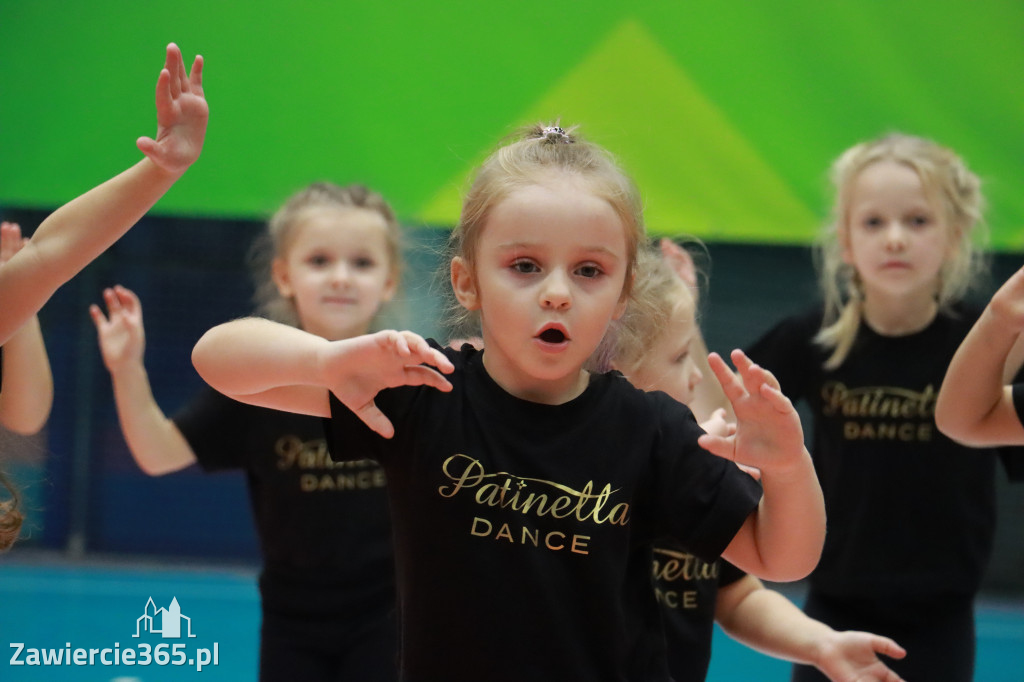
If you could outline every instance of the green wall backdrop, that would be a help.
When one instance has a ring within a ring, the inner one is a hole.
[[[499,139],[523,123],[560,117],[616,152],[644,192],[652,231],[691,233],[708,240],[798,243],[809,241],[827,207],[825,168],[841,150],[860,139],[897,129],[932,137],[958,150],[986,181],[993,246],[1007,251],[1024,248],[1024,3],[1019,0],[907,0],[723,2],[589,0],[585,2],[376,2],[180,0],[172,5],[143,0],[0,0],[0,206],[46,209],[60,204],[139,159],[133,140],[154,130],[152,92],[166,42],[177,41],[189,60],[199,51],[206,57],[206,86],[212,112],[207,144],[200,162],[155,209],[164,214],[247,218],[264,216],[288,193],[314,178],[367,182],[387,194],[408,224],[451,225],[457,217],[459,193],[471,168]]]

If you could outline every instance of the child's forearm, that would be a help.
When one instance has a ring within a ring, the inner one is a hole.
[[[0,271],[0,287],[4,300],[4,313],[0,318],[0,343],[11,336],[17,328],[38,311],[51,295],[120,237],[139,220],[174,183],[180,175],[165,171],[145,157],[132,167],[60,208],[44,220],[27,244]]]
[[[765,589],[757,579],[748,575],[740,581],[720,590],[716,604],[716,620],[725,632],[732,638],[751,648],[771,656],[793,662],[813,665],[817,664],[819,643],[834,631],[830,627],[805,615],[799,608],[783,595],[773,590]]]
[[[37,316],[31,316],[4,345],[3,360],[3,389],[0,393],[0,424],[14,432],[26,435],[38,432],[44,425],[49,415],[53,399],[53,378]]]
[[[193,363],[200,376],[215,389],[229,396],[242,396],[262,393],[289,386],[314,386],[326,388],[319,362],[319,353],[330,343],[323,338],[286,325],[259,318],[243,318],[219,325],[205,333],[196,344],[192,356]]]
[[[123,235],[162,197],[181,175],[164,170],[145,157],[127,170],[62,206],[43,221],[26,247],[36,250],[39,258],[55,271],[50,277],[66,281]]]
[[[145,368],[139,363],[130,363],[111,374],[116,407],[122,431],[130,451],[140,469],[151,476],[157,476],[179,470],[195,462],[195,454],[172,420],[168,419],[155,401]]]
[[[778,574],[790,576],[785,580],[797,580],[807,576],[817,564],[823,547],[826,529],[823,495],[809,453],[803,448],[803,455],[794,466],[783,471],[763,470],[761,481],[764,492],[758,515],[758,545],[767,564],[777,567]]]
[[[761,480],[764,493],[758,508],[748,519],[734,543],[740,551],[738,561],[729,556],[725,557],[757,577],[776,582],[788,582],[802,579],[812,571],[819,560],[825,537],[825,516],[823,496],[809,455],[804,448],[802,456],[785,469],[763,468]]]
[[[983,445],[1007,442],[1007,436],[1024,432],[1014,410],[1009,390],[1005,385],[1006,360],[1018,339],[1018,334],[997,317],[990,305],[984,311],[955,354],[949,366],[937,399],[935,417],[938,428],[949,437],[969,445]]]

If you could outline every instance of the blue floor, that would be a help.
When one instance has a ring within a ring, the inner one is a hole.
[[[259,614],[255,568],[249,567],[161,565],[106,561],[74,562],[14,553],[0,557],[0,643],[6,648],[0,668],[0,682],[38,681],[151,682],[168,680],[255,681]],[[1024,682],[1024,604],[981,600],[978,611],[978,682]],[[716,631],[709,682],[787,682],[790,666],[746,649]],[[180,608],[181,638],[164,637],[158,613],[152,631],[146,631],[147,617],[163,609],[173,612],[174,599]],[[134,665],[124,663],[125,650],[135,653]],[[149,653],[150,665],[138,665]],[[14,656],[25,665],[11,664]],[[52,663],[55,656],[61,657],[59,666]]]

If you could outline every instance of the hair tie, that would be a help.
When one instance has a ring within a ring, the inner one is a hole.
[[[570,135],[562,128],[557,126],[546,126],[541,129],[540,137],[546,142],[556,144],[571,144],[575,142]]]

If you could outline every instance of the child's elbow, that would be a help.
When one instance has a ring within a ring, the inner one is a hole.
[[[191,356],[192,363],[197,372],[205,381],[209,382],[211,371],[216,366],[216,360],[215,345],[210,339],[210,332],[208,331],[199,339],[193,349]]]

